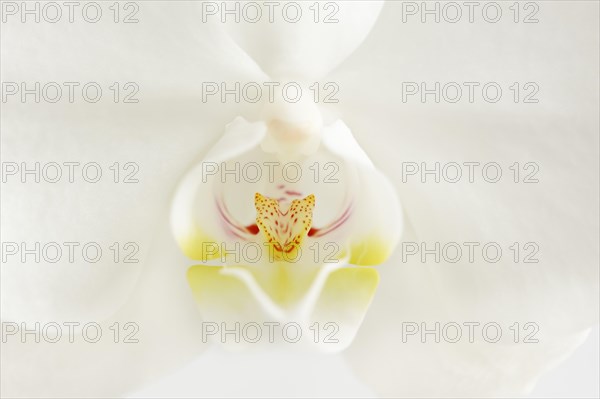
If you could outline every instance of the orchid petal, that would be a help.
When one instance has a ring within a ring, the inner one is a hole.
[[[319,78],[323,76],[342,62],[358,47],[369,33],[377,18],[383,5],[382,1],[371,1],[369,2],[353,2],[325,3],[330,5],[325,7],[323,3],[285,2],[275,9],[274,18],[270,22],[266,10],[260,21],[252,23],[244,21],[236,22],[231,17],[224,26],[240,47],[254,59],[268,75],[274,78],[294,78],[298,79]],[[294,14],[299,10],[301,16],[297,22]],[[288,8],[292,9],[288,18],[286,13]],[[331,21],[327,20],[327,15],[331,16]],[[315,24],[315,17],[319,20]]]
[[[99,262],[81,264],[81,256],[74,262],[68,262],[68,250],[64,246],[62,260],[43,268],[30,257],[26,264],[21,264],[19,256],[13,256],[2,266],[2,316],[4,320],[106,319],[125,303],[140,276],[158,225],[157,220],[169,204],[173,184],[201,149],[206,146],[239,106],[235,104],[222,104],[216,109],[201,107],[197,76],[217,81],[230,79],[243,73],[255,77],[252,65],[242,60],[229,64],[225,54],[240,54],[235,46],[209,27],[196,24],[197,16],[189,12],[196,7],[191,4],[166,10],[160,4],[144,4],[145,23],[135,25],[135,29],[119,29],[95,30],[91,24],[2,24],[3,79],[16,82],[47,81],[78,81],[81,85],[94,80],[104,89],[102,100],[94,104],[86,103],[80,95],[71,105],[63,92],[63,100],[57,104],[12,101],[2,104],[2,159],[6,162],[26,163],[29,169],[38,161],[42,166],[54,161],[62,167],[62,177],[59,183],[34,183],[31,174],[24,185],[17,176],[2,186],[2,240],[29,245],[78,241],[78,253],[87,242],[97,242],[104,251]],[[108,86],[133,80],[140,88],[137,104],[115,104]],[[126,265],[114,262],[110,246],[117,242],[122,246],[131,241],[140,247],[135,257],[139,262]],[[101,165],[102,177],[98,183],[89,183],[82,179],[82,167],[91,161]],[[79,162],[73,173],[74,182],[70,184],[68,168],[63,162]],[[123,179],[137,167],[132,179],[140,182],[126,185]],[[114,183],[114,163],[118,161],[119,183]],[[173,26],[167,30],[157,29],[169,20]],[[36,53],[36,63],[27,57]],[[98,43],[91,54],[90,43]],[[197,126],[204,126],[199,135]]]
[[[218,199],[218,195],[215,191],[215,186],[218,182],[219,174],[207,174],[207,164],[219,169],[224,162],[242,154],[259,145],[266,133],[266,125],[262,122],[250,123],[239,117],[226,126],[224,135],[209,152],[204,160],[187,173],[179,185],[172,203],[171,219],[172,229],[177,240],[184,253],[192,259],[201,260],[209,260],[221,257],[220,250],[208,252],[205,243],[220,243],[226,239],[226,235],[219,223],[219,216],[214,207],[215,203]],[[200,215],[195,212],[199,208],[206,211]],[[206,212],[212,208],[213,212]],[[197,204],[202,204],[198,208]]]
[[[319,343],[323,351],[337,351],[347,348],[352,343],[375,294],[379,280],[379,274],[374,268],[352,267],[346,267],[333,271],[328,279],[316,304],[314,312],[311,317],[311,324],[317,322],[327,332],[332,333],[331,340],[323,338]]]
[[[207,346],[201,339],[202,329],[202,319],[198,318],[193,299],[185,281],[185,258],[170,237],[166,215],[159,219],[162,233],[157,238],[137,285],[124,306],[107,320],[99,321],[88,319],[73,327],[73,332],[57,318],[51,321],[61,326],[61,339],[57,342],[50,342],[43,334],[38,343],[32,333],[23,343],[19,334],[5,337],[0,354],[2,364],[10,367],[2,367],[2,397],[120,397],[156,380],[198,357]],[[90,327],[84,336],[82,329],[87,323]],[[63,323],[75,323],[77,320],[67,319]],[[27,324],[27,328],[34,330],[32,322]],[[93,341],[99,332],[98,342]],[[52,331],[46,335],[51,338]]]
[[[597,30],[597,4],[544,4],[544,19],[554,21],[530,31],[523,25],[497,25],[495,30],[477,29],[477,36],[471,24],[410,24],[396,24],[402,17],[401,3],[389,2],[369,40],[346,62],[353,67],[332,76],[349,94],[339,99],[344,105],[341,115],[370,153],[378,152],[381,167],[397,187],[412,233],[403,235],[404,241],[429,244],[456,242],[499,242],[505,251],[500,262],[493,264],[479,260],[470,265],[464,258],[459,264],[437,263],[430,256],[426,262],[408,262],[398,253],[379,269],[381,282],[378,294],[356,340],[348,353],[355,370],[384,396],[511,396],[528,394],[539,375],[557,364],[578,346],[598,319],[598,213],[597,58],[598,38],[585,32]],[[399,94],[403,82],[443,81],[512,82],[521,79],[533,79],[547,90],[538,104],[515,104],[512,99],[493,105],[480,99],[471,104],[464,96],[460,104],[413,101],[404,102]],[[430,329],[433,322],[499,322],[505,331],[515,322],[535,322],[544,335],[537,344],[458,344],[427,342],[401,343],[397,338],[406,321],[427,322]],[[502,165],[504,176],[498,184],[483,182],[479,173],[477,183],[469,183],[464,169],[461,183],[422,181],[420,174],[407,180],[402,174],[402,162],[425,163],[431,169],[435,162],[470,162],[495,162]],[[539,263],[515,264],[507,247],[518,241],[522,244],[532,241],[539,245]],[[539,165],[538,184],[514,183],[509,166],[530,161]],[[475,49],[481,57],[466,66]],[[370,140],[373,130],[378,131],[378,140]],[[578,46],[573,47],[565,37],[574,39]]]
[[[403,228],[403,219],[398,198],[394,188],[386,177],[380,172],[376,170],[372,162],[344,123],[339,120],[326,128],[323,135],[323,145],[330,151],[341,157],[353,168],[356,175],[353,191],[353,214],[346,228],[351,239],[349,251],[351,256],[349,263],[356,265],[376,265],[385,261],[391,254],[398,242]]]

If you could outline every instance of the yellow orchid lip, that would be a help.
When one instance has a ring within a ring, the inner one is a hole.
[[[257,212],[256,221],[258,227],[263,233],[267,242],[271,247],[275,260],[284,260],[295,259],[297,253],[305,236],[308,235],[312,225],[312,215],[315,204],[315,196],[312,194],[302,199],[294,199],[285,211],[282,209],[280,201],[255,193],[255,207]]]

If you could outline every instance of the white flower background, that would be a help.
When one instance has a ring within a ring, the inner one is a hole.
[[[598,1],[540,1],[539,24],[516,24],[508,17],[497,23],[402,23],[402,2],[340,2],[340,24],[267,25],[202,23],[200,2],[140,2],[139,24],[115,24],[107,18],[98,23],[22,24],[11,20],[1,25],[1,81],[99,81],[106,88],[113,82],[136,82],[140,87],[139,104],[2,102],[1,160],[17,162],[135,162],[140,165],[139,184],[117,185],[104,178],[99,184],[2,184],[2,241],[64,241],[138,242],[140,263],[125,265],[103,260],[96,264],[22,264],[14,257],[1,265],[1,321],[102,321],[106,329],[115,321],[139,323],[139,344],[117,345],[108,340],[97,343],[2,343],[1,392],[3,397],[302,396],[467,397],[477,396],[598,395],[598,328],[582,347],[598,320],[599,243],[599,40]],[[326,354],[280,349],[232,353],[200,341],[201,319],[184,275],[192,262],[181,253],[168,226],[171,201],[179,180],[219,138],[227,124],[239,115],[253,121],[259,114],[259,104],[202,102],[202,82],[266,81],[270,79],[330,80],[340,85],[339,102],[321,108],[328,121],[343,120],[378,168],[391,179],[402,205],[405,222],[402,240],[434,242],[537,242],[540,247],[539,264],[516,264],[506,255],[500,263],[444,264],[401,261],[399,251],[378,268],[381,283],[353,345],[341,354]],[[539,104],[402,102],[401,83],[407,81],[506,82],[538,82]],[[539,325],[539,344],[492,343],[403,343],[399,338],[402,322],[494,321],[504,326],[531,321]],[[402,182],[400,162],[538,162],[540,183],[525,186],[505,179],[496,184]]]

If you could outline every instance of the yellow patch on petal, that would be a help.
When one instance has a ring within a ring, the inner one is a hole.
[[[267,242],[270,246],[275,261],[286,260],[293,261],[297,258],[299,249],[305,236],[307,235],[312,225],[312,214],[315,204],[315,196],[312,194],[300,200],[293,200],[288,210],[282,211],[277,200],[271,198],[265,197],[258,193],[255,193],[255,205],[257,213],[256,222],[259,228],[263,233]]]
[[[177,238],[177,240],[181,249],[187,257],[196,260],[203,261],[203,262],[219,258],[221,255],[219,247],[214,239],[200,231],[196,230],[195,234],[189,234],[185,237]]]
[[[231,270],[244,271],[250,274],[251,278],[270,301],[284,309],[294,306],[304,297],[314,281],[319,269],[299,268],[292,264],[284,262],[265,264],[258,268],[250,266],[210,266],[198,265],[188,268],[187,279],[195,300],[203,316],[215,318],[231,316],[238,319],[247,316],[251,318],[262,312],[260,301],[250,288],[248,283],[242,280],[239,275],[232,275]]]
[[[323,329],[324,334],[320,337],[318,344],[324,352],[336,352],[342,350],[351,344],[374,297],[379,281],[379,275],[374,268],[352,267],[345,267],[331,273],[316,304],[314,312],[311,317],[310,323],[318,322]]]
[[[353,242],[350,247],[350,259],[348,263],[361,266],[371,266],[380,264],[386,261],[392,253],[394,248],[394,243],[390,241],[374,235],[365,237],[366,238],[357,242]]]
[[[252,296],[247,287],[242,281],[235,277],[222,274],[223,267],[207,266],[194,266],[188,269],[187,275],[187,279],[192,291],[195,300],[201,311],[203,316],[208,320],[219,320],[219,316],[232,315],[256,314],[258,308],[256,303],[251,300]]]
[[[319,305],[325,305],[326,302],[330,308],[333,308],[331,316],[341,312],[342,307],[355,310],[360,310],[364,312],[369,305],[374,295],[379,282],[379,274],[374,268],[360,268],[346,267],[332,272],[325,285],[319,299]]]

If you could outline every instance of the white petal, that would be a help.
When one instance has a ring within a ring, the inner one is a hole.
[[[326,128],[323,135],[323,145],[328,150],[344,159],[348,174],[352,176],[346,189],[351,194],[352,214],[348,222],[334,237],[349,237],[350,251],[350,263],[358,265],[376,265],[385,261],[394,249],[400,237],[403,226],[403,220],[400,204],[394,188],[383,174],[377,170],[365,152],[353,136],[349,129],[343,122],[339,120]]]
[[[491,264],[480,259],[471,265],[463,260],[457,264],[436,263],[430,255],[426,262],[403,262],[399,253],[381,270],[381,287],[354,347],[353,363],[378,392],[389,396],[436,395],[470,396],[477,395],[509,396],[526,394],[539,374],[570,353],[581,342],[586,330],[598,321],[598,219],[597,56],[598,39],[585,33],[597,29],[597,4],[544,4],[544,22],[531,30],[524,24],[473,24],[397,23],[402,17],[401,4],[390,2],[368,41],[348,61],[349,68],[332,77],[344,88],[342,116],[369,154],[376,155],[380,166],[395,184],[414,235],[403,240],[429,244],[468,241],[501,243],[504,253],[500,263]],[[499,322],[506,331],[513,322],[537,322],[545,339],[538,344],[501,346],[506,355],[498,354],[500,345],[398,344],[402,321]],[[481,99],[469,104],[466,88],[460,104],[434,103],[431,94],[424,105],[417,95],[413,101],[402,102],[402,82],[449,82],[499,82],[504,90],[503,100],[495,105]],[[501,183],[483,182],[479,168],[475,183],[469,183],[466,167],[460,183],[421,181],[421,174],[403,179],[401,162],[426,162],[428,167],[449,162],[499,162],[504,172]],[[515,104],[507,87],[516,82],[535,81],[540,87],[539,104]],[[521,246],[529,241],[539,244],[539,264],[514,263],[509,246],[518,241]],[[510,165],[532,161],[539,165],[538,184],[513,183]]]
[[[27,244],[30,249],[34,244],[79,242],[74,263],[68,262],[68,250],[63,246],[62,260],[54,264],[36,264],[31,255],[27,264],[21,264],[19,255],[11,256],[2,268],[2,317],[7,320],[34,320],[91,318],[100,320],[115,312],[126,300],[139,277],[157,227],[157,218],[167,209],[175,182],[232,115],[231,110],[238,104],[225,104],[213,107],[191,101],[199,92],[198,78],[213,81],[228,79],[249,64],[237,60],[234,71],[217,55],[237,51],[207,28],[193,23],[193,5],[165,10],[162,6],[143,4],[144,23],[117,25],[104,18],[101,27],[81,21],[73,24],[8,24],[2,28],[2,46],[9,56],[3,59],[3,80],[26,83],[30,89],[35,82],[80,82],[73,105],[68,101],[68,89],[64,85],[62,102],[36,104],[32,95],[24,105],[17,98],[3,105],[2,151],[3,161],[26,162],[29,168],[39,161],[41,170],[48,162],[57,162],[63,169],[60,183],[32,183],[33,176],[29,175],[27,184],[22,184],[19,174],[2,186],[2,241]],[[139,85],[138,104],[114,103],[112,85],[118,81],[122,87],[128,80]],[[119,242],[123,256],[123,245],[132,242],[139,244],[138,263],[115,263],[109,246]],[[99,103],[88,103],[81,96],[81,87],[88,82],[96,82],[105,90]],[[86,242],[97,242],[104,252],[98,263],[82,262],[81,249]],[[83,164],[97,162],[104,173],[99,183],[88,183],[82,179]],[[74,176],[75,183],[68,183],[68,169],[63,162],[80,162]],[[137,163],[139,183],[127,184],[122,182],[137,166],[127,162]],[[165,20],[180,21],[167,31],[156,29]],[[118,161],[119,183],[114,183],[114,170],[108,169]],[[177,64],[177,73],[165,72]],[[256,70],[250,69],[243,73],[250,76]],[[36,54],[36,62],[31,62],[30,54]],[[98,44],[90,53],[90,43]],[[198,51],[181,51],[182,47]]]
[[[220,215],[216,204],[222,193],[219,189],[219,184],[224,180],[221,173],[226,161],[234,159],[257,147],[264,137],[266,132],[266,125],[262,122],[250,123],[239,117],[225,127],[225,132],[221,139],[211,149],[203,160],[195,166],[186,174],[178,186],[171,207],[171,226],[174,234],[182,250],[191,258],[206,261],[207,257],[204,244],[209,242],[220,243],[227,240],[227,233],[223,226],[223,221]],[[235,176],[229,179],[235,180]]]
[[[325,128],[322,141],[324,146],[333,153],[351,162],[360,164],[362,166],[370,168],[374,168],[373,163],[360,145],[353,136],[350,130],[343,121],[338,120]]]
[[[49,324],[47,331],[41,323],[39,343],[35,341],[35,334],[29,334],[23,338],[19,321],[19,331],[14,335],[7,335],[2,345],[1,362],[11,367],[2,367],[2,397],[120,397],[135,391],[196,358],[208,345],[201,339],[202,325],[191,294],[185,280],[186,260],[170,237],[166,215],[160,218],[161,234],[156,240],[138,284],[127,303],[117,314],[99,323],[101,335],[96,342],[86,342],[96,340],[97,329],[90,324],[85,337],[81,328],[88,323],[97,321],[90,317],[70,333],[68,325],[59,320],[52,320],[59,325],[62,336],[57,343],[47,342],[55,337],[55,327]],[[28,329],[34,330],[33,324],[28,324]]]
[[[242,20],[238,24],[231,16],[226,18],[226,27],[234,39],[260,66],[271,78],[302,79],[311,79],[323,77],[328,72],[337,66],[362,43],[376,21],[384,2],[379,1],[370,2],[341,2],[317,3],[301,2],[283,2],[278,4],[273,13],[273,20],[269,21],[268,8],[264,5],[262,18],[255,23]],[[221,14],[206,18],[221,21]],[[297,8],[301,10],[299,20],[295,23]],[[315,16],[319,21],[315,24]],[[339,22],[326,22],[335,20]]]
[[[366,385],[357,380],[342,357],[311,352],[298,351],[295,344],[290,343],[284,350],[269,350],[252,352],[230,353],[218,347],[214,347],[187,368],[133,395],[137,398],[170,398],[174,397],[189,398],[205,397],[210,398],[242,398],[250,395],[263,398],[275,398],[288,397],[292,392],[295,397],[310,398],[314,397],[327,398],[332,397],[371,398],[375,395]]]

